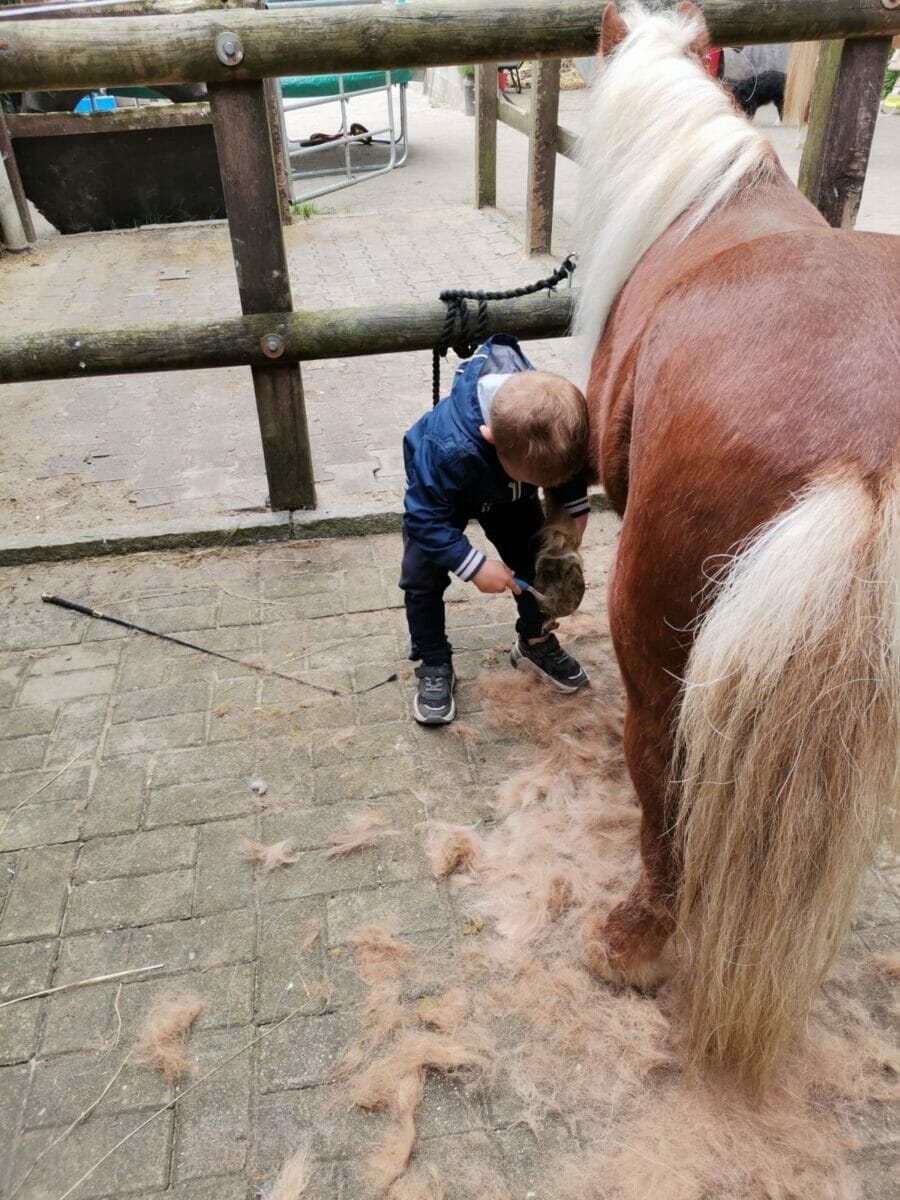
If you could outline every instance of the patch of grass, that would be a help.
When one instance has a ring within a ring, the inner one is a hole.
[[[292,215],[305,219],[309,219],[315,216],[328,215],[335,210],[328,208],[321,208],[313,201],[306,201],[292,204]]]

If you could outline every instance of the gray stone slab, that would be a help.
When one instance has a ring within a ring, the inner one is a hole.
[[[255,822],[251,817],[239,820],[208,823],[201,829],[196,872],[196,882],[192,911],[195,916],[208,914],[252,905],[256,888],[262,889],[266,883],[258,874],[242,852],[242,841],[255,839]],[[279,868],[280,871],[294,868]]]
[[[193,870],[184,869],[118,879],[106,879],[79,884],[73,888],[66,919],[66,933],[74,933],[96,928],[114,928],[150,924],[190,916],[193,887]]]
[[[173,824],[201,823],[239,816],[256,811],[257,799],[249,788],[253,763],[253,747],[247,745],[248,774],[239,780],[224,779],[220,781],[205,780],[152,788],[147,806],[146,825],[150,827]]]
[[[111,691],[115,678],[115,669],[111,666],[97,666],[89,669],[68,670],[55,675],[41,674],[26,679],[20,695],[21,704],[48,704],[59,701],[65,701],[85,696],[106,695]]]
[[[58,934],[66,904],[77,849],[69,844],[25,850],[17,856],[15,875],[0,924],[0,943],[27,941]]]
[[[98,1099],[114,1075],[115,1079],[96,1109],[97,1113],[116,1113],[162,1106],[172,1099],[173,1089],[159,1072],[128,1064],[119,1071],[131,1045],[126,1041],[114,1050],[90,1051],[38,1058],[35,1062],[23,1122],[25,1129],[69,1124]]]
[[[170,972],[192,969],[218,968],[232,963],[252,961],[255,951],[255,922],[253,913],[245,909],[192,919],[139,927],[133,931],[130,949],[133,965],[137,966],[162,961]]]
[[[249,1053],[240,1054],[225,1065],[225,1061],[250,1040],[245,1030],[219,1031],[196,1034],[191,1038],[191,1050],[197,1057],[200,1069],[204,1074],[221,1065],[221,1069],[198,1090],[186,1096],[177,1107],[175,1145],[173,1159],[173,1177],[178,1183],[216,1174],[229,1174],[243,1169],[248,1147],[252,1059]]]
[[[44,763],[49,745],[49,738],[46,734],[37,736],[21,737],[0,742],[0,774],[30,771],[41,767]]]
[[[383,924],[401,934],[442,929],[450,923],[450,913],[442,898],[437,885],[431,879],[385,885],[377,888],[345,893],[329,898],[327,908],[329,945],[338,945],[360,927],[372,923]]]
[[[135,753],[147,753],[160,750],[201,745],[205,739],[206,722],[204,713],[192,712],[174,716],[168,716],[113,725],[107,731],[104,747],[104,756],[113,757]]]
[[[101,765],[84,808],[82,833],[85,838],[132,832],[139,828],[148,771],[148,761],[140,756],[131,756],[125,760],[107,760]]]
[[[16,850],[25,848],[45,846],[76,841],[79,835],[80,819],[78,810],[72,802],[64,801],[26,805],[9,818],[0,840],[0,847],[5,850]]]
[[[111,720],[115,724],[190,713],[205,712],[210,703],[210,689],[207,683],[198,682],[122,693],[114,702]]]
[[[41,734],[47,734],[52,731],[56,722],[58,711],[58,705],[32,705],[14,709],[5,716],[3,733],[5,738],[13,738]]]
[[[284,1023],[260,1044],[258,1055],[259,1090],[263,1092],[278,1091],[333,1082],[335,1063],[359,1031],[354,1018],[344,1013],[327,1013],[320,1016],[299,1017]]]
[[[180,828],[174,829],[162,829],[110,837],[99,837],[87,844],[80,853],[74,879],[76,883],[139,875],[193,866],[196,860],[198,835],[196,828]]]
[[[76,1128],[67,1138],[42,1158],[28,1179],[27,1190],[28,1200],[56,1200],[120,1140],[137,1128],[147,1113],[138,1111],[105,1116],[98,1116]],[[171,1112],[164,1112],[107,1159],[79,1188],[79,1195],[88,1200],[110,1196],[124,1196],[164,1187],[168,1179],[168,1162],[173,1120]],[[25,1133],[16,1148],[11,1180],[19,1181],[45,1148],[62,1130],[39,1129]]]

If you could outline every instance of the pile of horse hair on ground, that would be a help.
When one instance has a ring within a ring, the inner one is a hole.
[[[382,928],[365,928],[353,939],[358,969],[367,989],[361,1038],[349,1047],[338,1069],[352,1104],[383,1114],[380,1138],[359,1166],[372,1195],[397,1200],[512,1200],[506,1184],[492,1168],[462,1161],[446,1181],[416,1139],[416,1111],[432,1072],[461,1072],[471,1088],[515,1099],[514,1116],[545,1148],[547,1189],[536,1193],[564,1200],[844,1200],[858,1195],[853,1168],[854,1128],[890,1097],[898,1060],[860,998],[885,985],[876,972],[891,970],[851,949],[839,960],[811,1015],[807,1029],[781,1069],[762,1108],[756,1109],[722,1083],[685,1078],[680,1068],[681,1003],[677,977],[652,997],[599,984],[585,969],[579,936],[588,910],[606,911],[625,895],[637,872],[638,813],[621,754],[621,690],[607,632],[595,618],[583,614],[566,623],[566,634],[593,673],[590,693],[548,700],[538,681],[523,672],[483,677],[489,719],[536,747],[534,762],[498,789],[496,825],[480,830],[434,823],[426,847],[436,876],[452,874],[468,913],[485,927],[455,967],[458,978],[433,995],[434,962]]]

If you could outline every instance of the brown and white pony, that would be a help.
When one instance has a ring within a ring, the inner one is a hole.
[[[584,942],[591,967],[601,976],[646,987],[661,979],[661,952],[676,929],[683,941],[692,1061],[718,1064],[760,1092],[846,934],[859,879],[872,857],[883,814],[897,793],[900,710],[900,238],[832,230],[787,178],[769,144],[697,62],[709,40],[700,10],[684,3],[676,16],[606,8],[582,162],[580,334],[593,351],[588,388],[595,466],[623,524],[608,596],[612,635],[627,694],[625,754],[642,809],[642,875],[630,895],[607,916],[589,919]]]

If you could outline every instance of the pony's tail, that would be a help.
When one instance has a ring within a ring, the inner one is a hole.
[[[897,793],[900,737],[900,479],[876,496],[856,480],[842,477],[810,486],[787,511],[763,528],[731,563],[698,630],[688,664],[676,732],[677,839],[683,871],[678,907],[678,922],[687,937],[690,1059],[722,1066],[760,1095],[783,1048],[805,1013],[847,931],[858,883],[872,857],[885,811]]]

